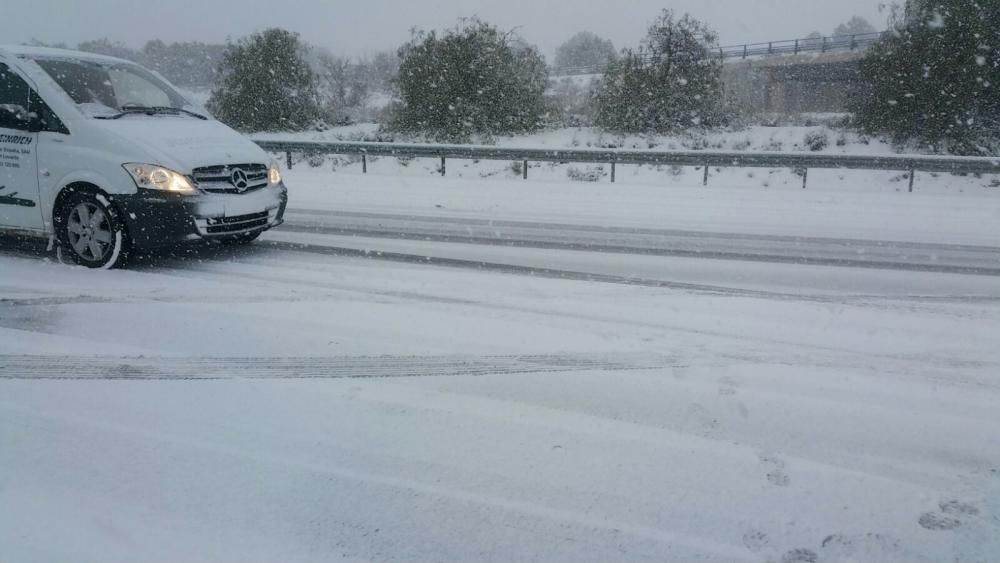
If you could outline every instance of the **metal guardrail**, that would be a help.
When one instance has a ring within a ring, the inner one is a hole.
[[[710,168],[791,168],[800,172],[805,189],[809,169],[849,169],[903,171],[909,172],[909,191],[913,191],[915,172],[969,174],[1000,174],[1000,157],[967,157],[904,155],[865,155],[775,152],[697,151],[668,151],[600,149],[507,148],[475,145],[350,142],[294,142],[254,140],[265,151],[285,154],[287,168],[293,168],[293,153],[353,155],[361,157],[363,172],[367,173],[368,157],[427,158],[441,159],[441,176],[446,175],[446,159],[522,161],[523,178],[528,179],[528,162],[611,164],[611,181],[615,182],[616,166],[620,164],[689,166],[704,167],[704,185],[708,182]]]
[[[877,32],[866,34],[808,38],[725,46],[705,51],[705,58],[718,58],[722,60],[735,59],[746,59],[752,57],[794,55],[817,52],[822,53],[837,51],[865,49],[875,44],[890,32]],[[554,69],[552,73],[556,76],[569,76],[601,73],[605,70],[605,66],[593,66],[589,67],[574,67],[562,69]],[[646,57],[643,62],[650,62],[652,58]]]

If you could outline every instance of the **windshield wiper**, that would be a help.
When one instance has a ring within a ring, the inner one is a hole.
[[[98,119],[119,119],[127,115],[140,113],[149,115],[153,115],[159,113],[181,113],[203,120],[209,120],[206,116],[186,109],[167,106],[149,106],[127,105],[122,107],[120,112],[116,114],[107,116],[97,116]]]

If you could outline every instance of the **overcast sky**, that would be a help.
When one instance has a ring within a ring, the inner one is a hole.
[[[64,42],[72,46],[83,40],[105,37],[139,48],[148,40],[223,42],[268,27],[279,26],[299,32],[312,43],[330,48],[338,54],[356,56],[398,46],[406,39],[410,28],[436,29],[453,26],[459,17],[477,16],[505,28],[519,27],[521,35],[550,55],[560,43],[578,31],[589,30],[613,40],[617,48],[637,44],[648,25],[664,7],[691,14],[706,21],[720,33],[723,45],[803,37],[813,30],[828,34],[839,24],[856,14],[866,18],[881,29],[886,18],[878,9],[885,0],[152,0],[0,0],[0,41],[20,43],[34,38],[47,42]]]

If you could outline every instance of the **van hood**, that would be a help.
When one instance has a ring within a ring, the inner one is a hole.
[[[120,144],[120,155],[131,155],[128,161],[160,165],[186,174],[199,167],[239,163],[256,163],[267,164],[271,159],[261,148],[247,138],[214,119],[202,120],[187,116],[163,115],[131,115],[113,120],[92,120],[96,125]]]

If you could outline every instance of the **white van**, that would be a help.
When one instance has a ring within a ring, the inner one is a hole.
[[[135,250],[176,244],[188,240],[206,239],[245,244],[281,222],[288,196],[277,164],[253,142],[214,119],[187,100],[161,77],[129,61],[69,50],[0,45],[0,230],[47,236],[78,264],[105,268],[122,266]]]

